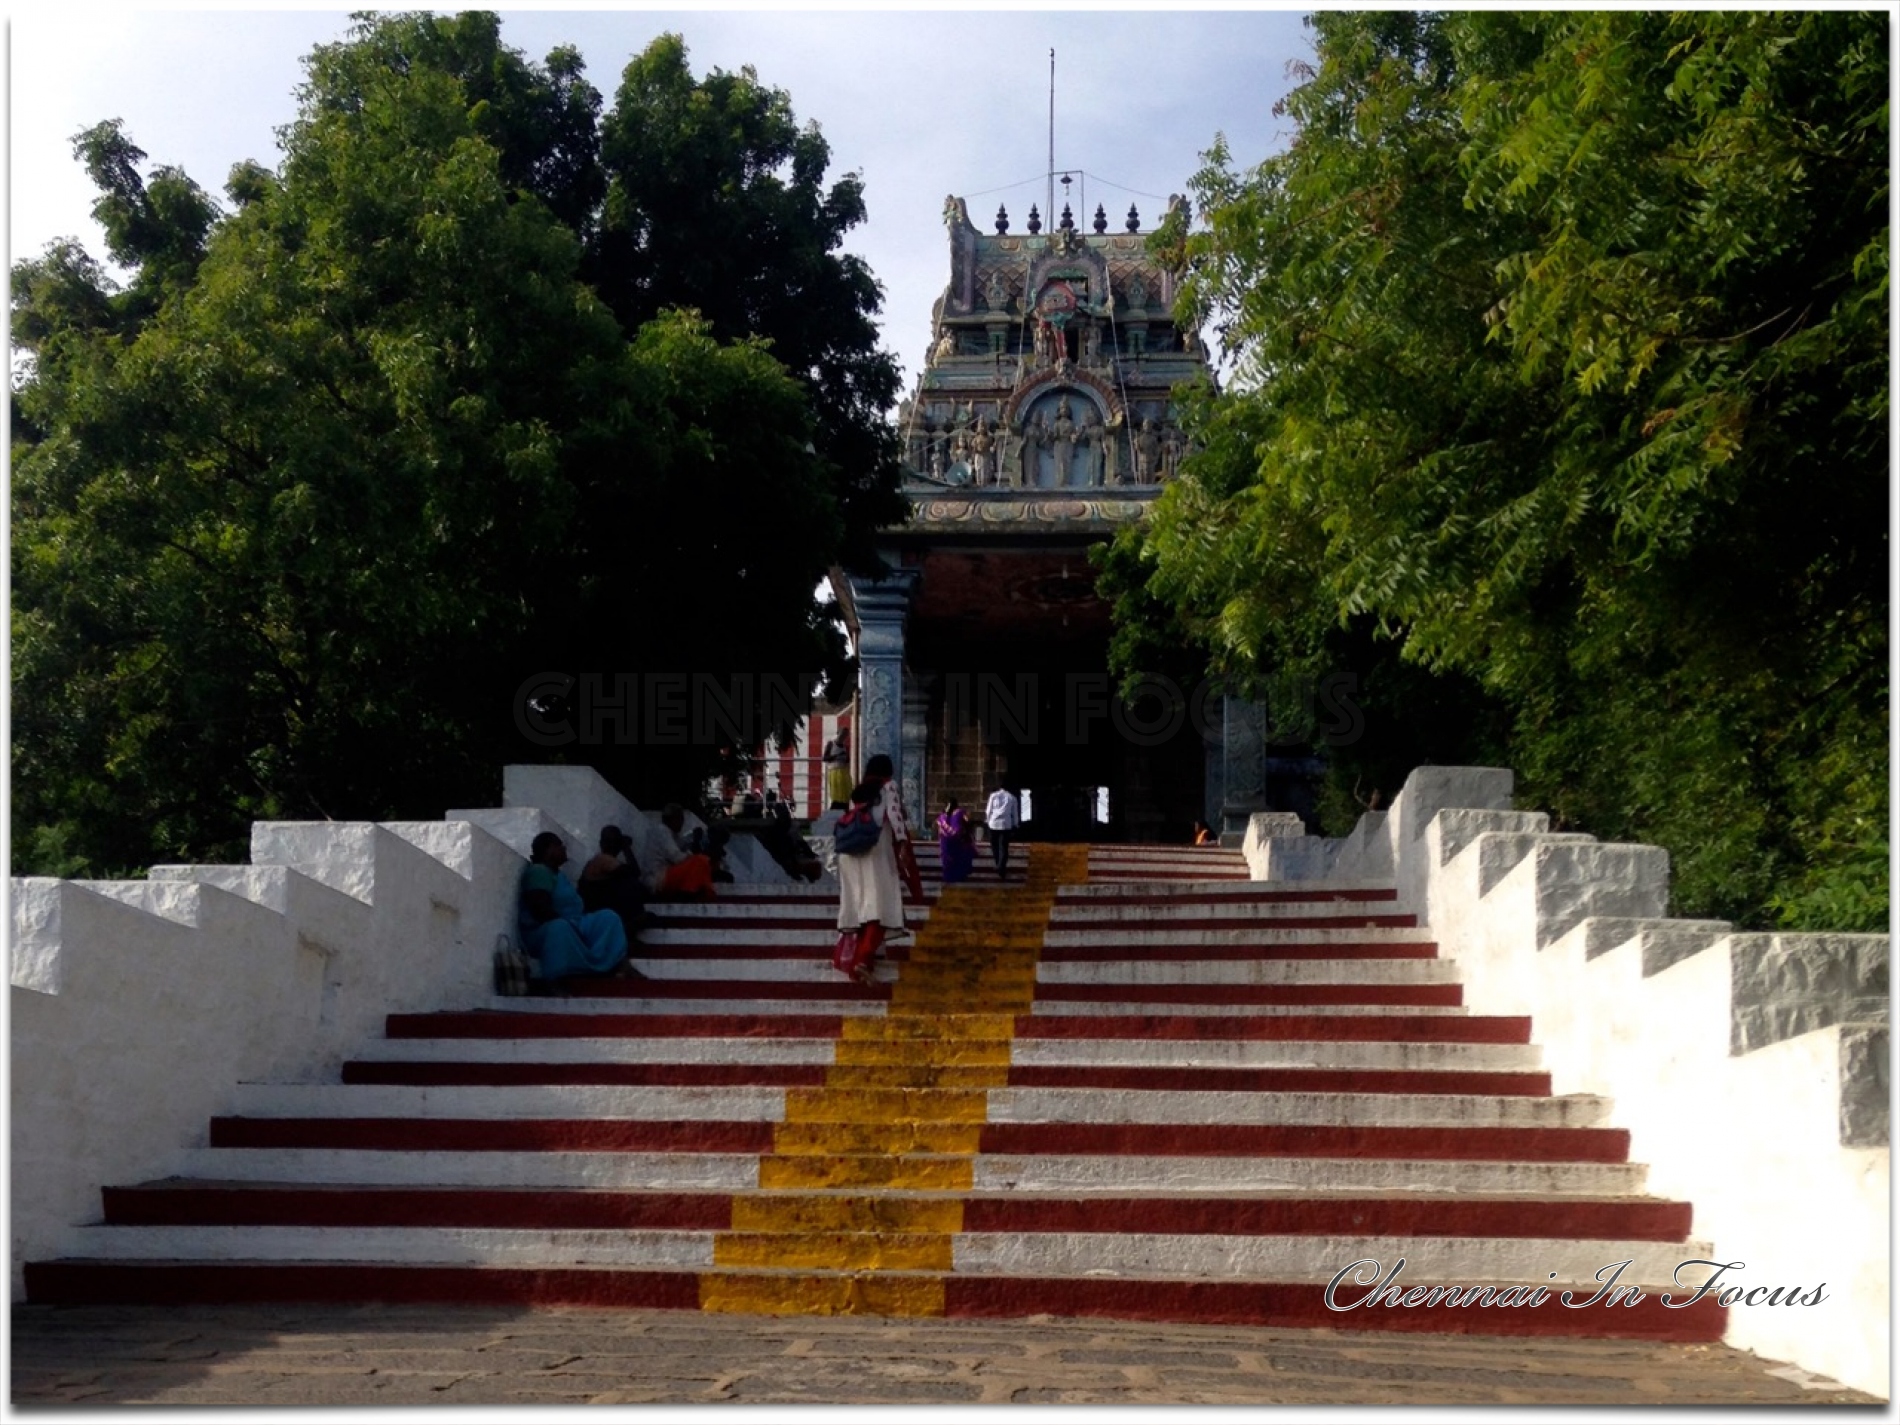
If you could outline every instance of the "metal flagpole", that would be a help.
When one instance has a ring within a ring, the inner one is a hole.
[[[1049,128],[1048,167],[1045,214],[1046,229],[1052,242],[1056,225],[1056,217],[1053,207],[1054,167],[1053,157],[1054,149],[1054,100],[1055,78],[1055,52],[1052,46],[1050,50]]]

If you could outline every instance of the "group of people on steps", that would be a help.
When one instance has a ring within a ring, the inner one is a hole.
[[[833,967],[867,985],[873,978],[873,963],[890,935],[904,936],[903,881],[916,901],[923,898],[910,833],[890,756],[878,753],[865,761],[864,780],[849,791],[847,814],[866,815],[880,829],[875,845],[861,854],[839,854],[836,859],[840,886],[839,935],[833,958]],[[954,797],[936,819],[942,883],[955,884],[967,879],[974,868],[976,824]],[[1008,787],[999,785],[987,799],[984,818],[998,880],[1007,880],[1010,843],[1020,823],[1020,800]]]

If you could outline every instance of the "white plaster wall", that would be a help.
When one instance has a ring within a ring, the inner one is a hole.
[[[493,937],[510,923],[521,859],[508,846],[468,824],[257,823],[250,866],[164,866],[143,882],[73,882],[35,878],[13,881],[11,1032],[12,1283],[18,1299],[23,1261],[61,1253],[75,1224],[97,1220],[101,1185],[165,1176],[205,1140],[209,1118],[224,1110],[242,1082],[322,1077],[382,1029],[386,1014],[476,1001],[489,991]]]
[[[1658,847],[1601,844],[1585,834],[1552,834],[1543,814],[1510,810],[1510,774],[1497,769],[1422,768],[1386,812],[1368,813],[1335,853],[1328,881],[1386,877],[1428,924],[1442,954],[1456,962],[1472,1013],[1527,1015],[1558,1094],[1598,1094],[1614,1099],[1613,1124],[1631,1131],[1631,1161],[1648,1165],[1649,1191],[1695,1205],[1694,1236],[1712,1241],[1717,1259],[1747,1263],[1724,1276],[1742,1287],[1826,1287],[1816,1306],[1732,1305],[1728,1341],[1879,1395],[1889,1395],[1889,1149],[1843,1145],[1849,1109],[1883,1118],[1886,1078],[1869,1061],[1857,1024],[1887,1022],[1887,937],[1739,935],[1723,922],[1668,919],[1668,859]],[[1256,878],[1295,879],[1321,852],[1288,844],[1260,857]],[[1884,1029],[1874,1052],[1885,1065]]]

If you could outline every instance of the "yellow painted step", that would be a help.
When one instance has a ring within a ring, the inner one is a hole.
[[[702,1310],[767,1315],[870,1315],[900,1317],[941,1317],[944,1312],[944,1285],[941,1277],[928,1275],[866,1274],[839,1275],[807,1272],[767,1273],[731,1273],[709,1272],[699,1275],[700,1303]]]
[[[731,1231],[747,1233],[775,1233],[860,1231],[902,1233],[956,1233],[963,1227],[963,1199],[955,1196],[785,1192],[743,1194],[733,1198]]]
[[[974,1162],[969,1155],[919,1154],[903,1155],[879,1152],[765,1156],[760,1159],[759,1186],[766,1190],[877,1189],[924,1191],[970,1191],[974,1181]]]
[[[887,1154],[975,1154],[982,1123],[930,1123],[908,1122],[874,1123],[822,1122],[818,1123],[786,1123],[776,1126],[773,1149],[780,1155]]]
[[[861,1015],[846,1016],[842,1023],[840,1043],[901,1039],[987,1040],[1009,1042],[1014,1036],[1014,1015],[941,1012],[900,1017]]]
[[[901,1088],[937,1088],[988,1089],[1008,1086],[1008,1064],[966,1064],[898,1063],[867,1065],[837,1065],[827,1071],[826,1084],[829,1088],[853,1091]]]
[[[713,1259],[716,1266],[803,1268],[842,1271],[951,1271],[953,1237],[946,1234],[919,1234],[860,1232],[818,1232],[814,1233],[722,1233],[715,1236]]]
[[[1004,1039],[954,1040],[898,1037],[880,1040],[842,1041],[836,1045],[835,1065],[842,1067],[946,1067],[963,1066],[978,1067],[1007,1066],[1011,1060],[1011,1041]]]
[[[834,1089],[795,1088],[785,1091],[785,1124],[839,1122],[886,1124],[914,1121],[937,1123],[983,1123],[987,1115],[987,1095],[982,1089],[900,1088],[846,1092]]]

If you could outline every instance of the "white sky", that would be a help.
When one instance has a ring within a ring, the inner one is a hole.
[[[864,175],[869,218],[847,241],[885,285],[884,340],[912,383],[928,344],[930,307],[949,275],[941,208],[947,192],[969,197],[972,220],[987,232],[999,201],[1008,203],[1012,232],[1023,232],[1031,201],[1042,204],[1048,144],[1048,49],[1056,53],[1056,163],[1088,174],[1083,226],[1101,201],[1116,232],[1132,200],[1150,228],[1219,130],[1241,164],[1253,164],[1283,143],[1289,126],[1270,112],[1288,86],[1287,61],[1312,56],[1300,11],[754,11],[503,9],[502,40],[538,62],[558,43],[576,44],[609,108],[624,64],[664,30],[683,33],[695,74],[753,64],[763,82],[788,90],[799,120],[817,120],[833,151],[832,178],[854,168]],[[344,37],[347,10],[155,10],[44,4],[9,21],[9,263],[38,255],[52,238],[73,236],[103,261],[103,243],[89,211],[96,194],[72,154],[71,136],[104,119],[119,117],[152,166],[176,163],[217,198],[235,161],[279,162],[273,131],[293,118],[302,57],[315,45]]]

